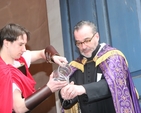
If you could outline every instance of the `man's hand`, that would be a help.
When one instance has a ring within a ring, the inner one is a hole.
[[[54,80],[53,76],[53,72],[50,76],[50,78],[47,84],[47,85],[50,89],[53,93],[54,92],[60,89],[68,84],[68,82],[66,81],[58,81]]]
[[[81,95],[85,93],[86,93],[85,88],[83,86],[79,85],[74,85],[74,84],[72,81],[71,83],[61,89],[61,95],[63,99],[68,100],[72,99],[79,95]]]
[[[61,66],[63,66],[63,65],[68,63],[67,59],[66,58],[61,56],[53,55],[52,58],[55,63]]]

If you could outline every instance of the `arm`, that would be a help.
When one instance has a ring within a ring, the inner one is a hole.
[[[88,102],[100,100],[105,98],[109,98],[111,95],[108,85],[105,79],[100,80],[99,82],[95,82],[88,84],[84,84],[83,87],[85,88],[86,92],[87,100],[85,97],[86,100],[84,101]]]
[[[53,72],[50,76],[49,83],[48,81],[47,85],[44,86],[28,97],[26,99],[22,98],[22,94],[21,91],[17,90],[14,91],[13,96],[13,107],[14,111],[19,113],[23,113],[27,111],[31,110],[41,103],[42,102],[47,98],[54,92],[60,89],[66,85],[67,85],[67,82],[65,81],[54,81],[53,74]]]
[[[50,45],[48,46],[44,49],[35,51],[31,51],[31,62],[33,62],[37,60],[42,59],[46,60],[46,61],[51,63],[52,60],[53,62],[53,56],[59,56],[59,54],[53,46]]]
[[[31,51],[31,63],[36,61],[40,59],[44,59],[45,60],[46,59],[44,53],[44,48],[43,50]]]
[[[33,62],[40,59],[44,59],[48,62],[50,63],[54,62],[60,65],[62,65],[63,61],[64,63],[68,63],[68,62],[65,57],[59,56],[59,54],[53,46],[50,45],[45,48],[46,49],[35,51],[31,51],[31,62]]]
[[[38,90],[33,94],[27,98],[26,99],[21,96],[22,95],[20,91],[19,90],[15,90],[13,94],[13,102],[14,100],[13,104],[14,103],[13,107],[15,112],[18,113],[24,113],[28,111],[33,109],[34,108],[42,102],[52,94],[52,92],[49,87],[45,85],[46,86],[44,86],[40,89]]]
[[[68,100],[72,99],[77,96],[83,97],[82,100],[83,98],[84,102],[90,102],[95,101],[106,98],[110,97],[111,95],[108,85],[105,79],[103,79],[98,82],[93,82],[88,84],[78,85],[70,84],[61,89],[61,92],[60,92],[63,99]]]
[[[26,99],[22,98],[21,94],[22,95],[20,90],[16,89],[15,89],[13,93],[13,108],[15,112],[13,113],[17,112],[15,113],[23,113],[28,111],[28,108],[26,108],[25,101],[25,100]]]

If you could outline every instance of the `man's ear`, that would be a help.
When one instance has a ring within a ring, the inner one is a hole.
[[[98,31],[95,35],[95,36],[99,41],[100,36],[99,38],[99,34]]]
[[[7,47],[8,47],[8,45],[9,41],[8,41],[5,39],[4,38],[3,45]]]

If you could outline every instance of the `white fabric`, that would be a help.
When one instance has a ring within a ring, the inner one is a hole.
[[[97,82],[101,80],[102,77],[102,73],[97,73]],[[96,56],[99,52],[100,50],[101,52],[101,49],[107,44],[105,43],[101,43],[100,46],[101,44],[100,48],[97,53],[96,52]]]
[[[28,66],[29,69],[31,62],[31,51],[27,50],[28,51],[24,52],[22,56],[23,56]]]
[[[97,53],[96,52],[96,56],[99,52],[100,50],[101,52],[101,49],[107,44],[105,43],[101,43],[100,46],[101,44],[100,48]]]
[[[103,73],[97,73],[97,82],[101,80],[102,74]]]
[[[14,83],[12,84],[13,90],[13,92],[17,89],[21,92],[20,88]]]
[[[31,62],[31,51],[27,50],[27,51],[22,54],[24,55],[22,55],[26,62],[28,66],[29,69]],[[14,65],[12,66],[16,67],[19,67],[21,65],[19,61],[14,61]],[[12,85],[13,89],[13,93],[15,89],[17,89],[21,91],[19,87],[14,83]]]

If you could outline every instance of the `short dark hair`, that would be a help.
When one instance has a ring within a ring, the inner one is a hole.
[[[17,40],[18,36],[25,34],[27,35],[27,40],[31,39],[30,38],[30,32],[26,29],[18,24],[17,24],[12,23],[8,24],[1,29],[0,30],[0,49],[3,45],[3,41],[6,39],[8,41],[12,42]]]

